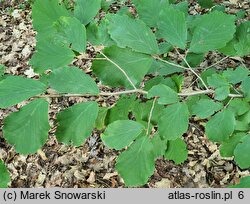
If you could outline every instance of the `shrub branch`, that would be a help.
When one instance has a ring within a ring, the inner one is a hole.
[[[36,98],[51,98],[68,97],[82,97],[101,96],[113,96],[125,94],[131,94],[136,93],[146,95],[148,94],[148,92],[141,89],[136,89],[132,90],[128,90],[116,92],[100,92],[100,93],[95,95],[93,94],[48,94],[36,96]],[[203,90],[188,92],[178,93],[178,96],[183,97],[193,96],[198,95],[209,94],[213,94],[216,92],[213,90],[209,89],[207,90]],[[232,98],[243,98],[244,96],[240,94],[229,94],[228,96]]]

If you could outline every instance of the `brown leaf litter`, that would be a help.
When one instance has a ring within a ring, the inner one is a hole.
[[[100,131],[94,131],[90,138],[84,144],[79,147],[71,147],[63,145],[57,141],[54,135],[55,128],[52,128],[49,135],[49,139],[42,149],[35,154],[27,156],[20,155],[15,152],[14,148],[7,144],[3,138],[2,131],[0,133],[0,158],[3,159],[11,175],[11,182],[10,187],[108,187],[124,187],[123,181],[118,175],[114,168],[117,152],[109,149],[100,141]],[[172,187],[222,187],[238,182],[240,176],[250,175],[249,170],[243,171],[238,168],[231,158],[227,159],[220,157],[219,153],[218,146],[208,141],[204,134],[204,127],[196,121],[190,124],[190,130],[183,136],[188,145],[188,159],[184,164],[176,165],[171,161],[160,159],[156,160],[156,169],[148,184],[143,187],[167,188]],[[28,62],[34,50],[35,44],[35,33],[32,29],[31,20],[30,9],[19,9],[17,4],[12,11],[7,4],[2,6],[0,21],[0,64],[4,64],[8,68],[5,73],[15,75],[20,75],[32,78],[38,77],[29,65]],[[114,104],[117,99],[113,97],[99,98],[63,98],[51,99],[50,112],[49,111],[51,127],[53,127],[53,120],[58,112],[72,104],[88,100],[97,100],[100,105],[105,106],[110,106]],[[24,102],[16,106],[0,110],[0,125],[1,131],[3,124],[3,119],[12,112],[16,111],[28,102]],[[230,1],[230,10],[236,11],[241,8],[246,9],[249,15],[249,3]],[[201,67],[205,67],[221,59],[221,55],[214,53],[210,53]],[[85,72],[90,73],[91,60],[86,61],[80,58],[73,63],[86,71]],[[230,66],[235,67],[240,64],[239,59],[229,59],[224,62],[217,65],[219,69]],[[197,4],[190,2],[193,6],[190,10],[191,13],[203,12]],[[249,67],[249,58],[245,58],[244,64]],[[186,83],[187,88],[192,81],[189,77]],[[93,51],[89,50],[90,56],[94,54]]]

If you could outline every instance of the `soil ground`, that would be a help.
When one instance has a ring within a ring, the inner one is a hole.
[[[100,132],[94,131],[90,138],[80,147],[71,147],[63,145],[57,142],[54,135],[55,128],[51,129],[47,143],[36,154],[27,156],[20,155],[15,152],[14,148],[7,144],[3,138],[2,131],[3,119],[12,112],[16,111],[28,102],[25,102],[9,108],[0,110],[0,158],[3,159],[11,175],[11,182],[10,187],[118,187],[124,187],[123,181],[118,175],[114,168],[115,160],[119,152],[117,152],[106,148],[100,140]],[[224,187],[230,184],[238,183],[241,176],[250,175],[248,170],[243,171],[237,167],[231,158],[221,158],[219,154],[218,146],[208,141],[204,133],[204,128],[202,124],[196,121],[191,121],[189,130],[184,136],[188,146],[188,158],[186,162],[180,165],[176,165],[171,161],[160,159],[156,160],[156,169],[154,174],[149,181],[144,187]],[[28,62],[32,55],[36,43],[35,38],[35,33],[32,28],[31,17],[31,10],[29,4],[24,1],[10,1],[1,1],[0,6],[0,64],[4,64],[7,68],[6,73],[16,75],[21,75],[30,78],[38,78],[29,65]],[[53,127],[52,120],[59,111],[77,102],[90,100],[87,98],[67,98],[61,97],[51,101],[50,111],[51,125]],[[250,4],[248,0],[244,1],[231,0],[223,2],[219,1],[217,2],[225,5],[230,13],[235,13],[242,9],[246,11],[246,18],[250,17]],[[217,65],[218,70],[228,67],[235,67],[243,63],[245,66],[250,67],[250,58],[248,57],[240,60],[231,58]],[[87,73],[90,73],[91,61],[78,58],[74,63]],[[224,57],[216,53],[210,53],[203,63],[204,66],[211,64]],[[108,106],[112,105],[117,101],[118,97],[111,97],[101,98],[96,99],[103,106]],[[190,13],[204,12],[194,1],[190,1]],[[88,52],[90,56],[94,54],[89,47]],[[192,83],[193,78],[187,77]],[[118,8],[114,5],[114,11]]]

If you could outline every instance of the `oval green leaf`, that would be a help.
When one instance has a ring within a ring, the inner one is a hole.
[[[104,54],[123,69],[131,80],[136,84],[140,83],[144,77],[147,73],[154,59],[147,55],[142,53],[134,52],[129,48],[124,49],[114,46],[104,49]],[[94,60],[92,67],[94,73],[105,85],[109,85],[113,87],[119,86],[122,87],[130,88],[132,87],[128,80],[125,76],[115,65],[110,62],[106,60]],[[100,54],[98,57],[102,57]]]
[[[189,117],[189,113],[187,105],[184,103],[175,103],[177,104],[170,105],[164,109],[164,110],[158,124],[159,132],[162,137],[168,140],[174,140],[181,137],[187,130],[188,129]]]
[[[249,157],[250,153],[250,135],[246,135],[236,147],[234,151],[235,160],[239,167],[243,169],[246,169],[250,167],[250,161]]]
[[[48,132],[50,128],[48,117],[48,102],[43,99],[38,99],[33,101],[27,105],[21,108],[19,112],[11,113],[4,121],[3,131],[3,135],[9,144],[14,145],[16,152],[23,154],[30,154],[35,153],[38,149],[42,147],[46,141],[48,137]]]
[[[1,81],[0,82],[0,108],[5,108],[11,106],[28,99],[34,96],[42,94],[46,90],[47,86],[42,83],[38,81],[32,79],[20,77],[21,76],[8,76],[7,78]]]
[[[194,31],[190,47],[190,52],[199,53],[203,53],[221,48],[225,46],[229,41],[233,39],[234,34],[236,30],[235,22],[235,18],[233,15],[229,15],[222,12],[215,11],[208,14],[206,14],[200,17],[196,27]]]
[[[169,43],[182,49],[185,49],[186,45],[187,37],[187,27],[186,23],[185,14],[182,12],[176,9],[169,7],[162,9],[160,13],[160,19],[159,17],[158,27],[159,31],[158,32],[159,36],[167,40]]]
[[[1,159],[0,160],[0,188],[6,188],[8,187],[8,183],[11,181],[9,173],[6,167]]]
[[[232,111],[225,109],[220,112],[216,114],[210,119],[206,125],[205,130],[205,132],[207,136],[211,141],[218,142],[222,142],[227,140],[231,136],[234,131],[236,123],[234,114]]]
[[[97,118],[98,114],[98,104],[95,102],[86,102],[84,103],[80,103],[68,108],[57,115],[57,118],[58,126],[55,134],[58,140],[59,141],[69,145],[80,146],[84,141],[91,133],[95,125],[95,122]]]
[[[120,150],[127,146],[132,142],[142,133],[143,129],[143,125],[137,122],[129,120],[119,120],[110,124],[102,135],[101,137],[103,141],[108,147],[113,148],[117,150]]]
[[[168,144],[167,149],[165,153],[165,158],[169,160],[173,160],[175,164],[180,164],[184,162],[187,158],[188,154],[187,147],[186,143],[181,139],[179,138],[175,140],[172,140],[168,141]]]
[[[159,104],[163,104],[165,105],[175,103],[179,101],[177,92],[174,91],[174,90],[167,86],[163,84],[160,84],[155,86],[150,89],[147,96],[148,98],[159,97],[158,102]]]
[[[124,48],[128,47],[135,51],[144,53],[149,54],[157,54],[159,51],[155,35],[153,33],[150,29],[151,28],[147,27],[143,21],[137,19],[133,19],[127,16],[113,15],[112,15],[108,18],[110,21],[108,29],[112,39],[116,42],[119,47]]]
[[[92,94],[96,95],[99,93],[99,89],[94,80],[88,75],[83,72],[83,71],[76,67],[64,67],[56,70],[52,72],[49,76],[49,83],[50,87],[56,91],[58,93],[80,94]]]
[[[141,137],[135,141],[128,149],[120,154],[117,160],[116,167],[116,169],[123,179],[124,179],[126,186],[137,186],[144,185],[147,181],[149,177],[153,174],[155,166],[154,159],[155,161],[155,153],[153,147],[153,145],[149,137]]]

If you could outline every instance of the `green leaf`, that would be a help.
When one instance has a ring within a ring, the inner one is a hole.
[[[216,88],[215,91],[215,99],[221,101],[226,99],[230,93],[230,87],[228,86],[221,86],[223,87]]]
[[[134,106],[135,100],[135,96],[129,97],[131,96],[122,96],[117,102],[113,108],[109,109],[109,111],[107,117],[107,123],[109,124],[117,120],[126,120],[130,119],[128,117],[129,113],[132,109],[133,104]]]
[[[207,136],[211,141],[216,142],[222,142],[227,140],[232,134],[235,128],[235,118],[233,112],[229,110],[225,109],[215,115],[210,119],[206,125],[205,130],[206,128],[205,132]]]
[[[232,186],[229,186],[229,188],[250,188],[250,176],[245,176],[247,177],[244,177],[240,179],[240,183]]]
[[[155,159],[156,158],[163,156],[164,156],[165,152],[167,148],[167,142],[161,139],[160,135],[157,133],[153,135],[152,144],[153,142],[153,150],[155,155]]]
[[[245,16],[246,15],[246,11],[244,10],[240,10],[236,13],[237,19],[238,20],[243,19]]]
[[[203,61],[205,56],[204,53],[199,54],[195,53],[188,53],[186,57],[187,62],[188,62],[191,67],[196,67],[201,64],[202,60]]]
[[[152,73],[155,74],[159,73],[159,75],[169,75],[175,73],[181,73],[185,70],[184,69],[176,67],[177,66],[167,64],[158,60],[156,60],[154,59],[150,69],[148,73]],[[175,64],[174,62],[171,63]]]
[[[189,96],[186,101],[186,103],[188,107],[189,112],[193,114],[193,107],[202,99],[211,99],[206,95],[195,95],[193,96]]]
[[[224,71],[223,72],[223,77],[225,77],[229,83],[230,82],[232,84],[236,84],[242,81],[247,78],[250,73],[249,69],[240,66],[235,69],[228,69]]]
[[[155,154],[153,145],[151,141],[148,137],[142,137],[138,139],[128,148],[128,149],[120,154],[117,160],[116,167],[116,169],[123,179],[124,179],[126,186],[135,186],[144,185],[147,181],[149,177],[153,174],[155,166],[154,162],[155,158]]]
[[[52,27],[54,22],[60,18],[62,16],[70,16],[69,12],[66,9],[63,4],[59,4],[59,1],[57,0],[36,0],[33,6],[32,7],[32,21],[34,29],[40,32],[45,32]]]
[[[6,67],[5,66],[0,64],[0,76],[1,78],[4,74]]]
[[[236,126],[235,130],[244,131],[248,131],[250,128],[250,110],[247,111],[249,112],[247,112],[241,116],[237,117]]]
[[[8,186],[8,184],[11,180],[9,173],[6,167],[1,159],[0,160],[0,188],[7,188]]]
[[[173,46],[168,42],[162,42],[160,43],[159,44],[159,50],[160,50],[159,54],[163,54],[167,53],[172,50],[173,50]]]
[[[190,52],[199,53],[203,53],[221,48],[225,46],[233,37],[233,35],[235,32],[235,22],[234,24],[235,17],[221,12],[220,12],[215,11],[208,14],[201,16],[199,22],[194,31],[193,36],[190,47]]]
[[[97,118],[95,124],[95,128],[99,129],[97,130],[102,130],[106,125],[106,120],[108,112],[109,109],[106,107],[100,107],[99,110]]]
[[[210,9],[212,10],[210,11],[216,11],[225,12],[226,11],[226,7],[223,5],[216,5]]]
[[[80,146],[91,133],[94,127],[98,114],[98,104],[95,102],[86,102],[84,103],[80,103],[66,109],[58,114],[56,119],[59,125],[58,126],[55,134],[58,140],[59,141],[69,145]]]
[[[178,75],[176,74],[171,77],[172,79],[175,83],[177,88],[177,92],[181,92],[182,91],[182,87],[184,83],[184,75]]]
[[[46,86],[42,83],[38,81],[32,79],[20,77],[21,76],[8,76],[7,78],[1,81],[0,82],[0,108],[6,108],[28,99],[34,96],[42,94],[46,90]]]
[[[171,7],[184,13],[186,17],[187,15],[188,17],[189,3],[186,1],[182,1],[184,2],[178,2],[180,3],[170,5]]]
[[[250,77],[249,77],[245,79],[244,80],[241,85],[241,88],[244,94],[244,95],[246,98],[250,98],[250,88],[249,90],[250,84]]]
[[[126,5],[122,5],[122,8],[121,6],[120,10],[117,11],[116,15],[124,16],[125,15],[131,18],[134,18],[133,14],[131,12],[131,7]]]
[[[137,19],[133,19],[127,16],[114,15],[110,15],[108,18],[110,22],[109,21],[109,25],[108,29],[112,39],[116,42],[119,47],[124,48],[128,47],[135,51],[144,53],[149,54],[157,54],[159,51],[155,35],[153,33],[150,29],[151,28],[147,27],[143,21]]]
[[[77,0],[75,1],[74,16],[80,20],[82,24],[87,25],[97,14],[101,7],[101,0]]]
[[[19,112],[11,113],[8,117],[4,119],[3,135],[6,140],[9,144],[14,145],[16,152],[23,154],[30,154],[35,153],[38,149],[42,147],[46,141],[48,137],[48,132],[50,128],[48,117],[48,102],[43,99],[38,99],[31,102],[27,105],[21,108]]]
[[[236,120],[235,132],[236,131],[248,131],[250,128],[249,124],[245,121],[244,120],[242,121]]]
[[[148,122],[148,120],[153,103],[153,100],[148,101],[145,103],[142,102],[138,100],[136,100],[132,107],[132,112],[135,117],[137,121],[141,122],[144,121]],[[157,103],[156,103],[153,110],[151,120],[151,124],[155,125],[158,123],[160,114],[161,114],[164,108],[164,106]]]
[[[189,118],[189,114],[187,105],[184,103],[175,103],[177,104],[170,105],[165,108],[159,120],[158,129],[159,127],[159,132],[161,136],[162,137],[168,140],[174,140],[181,137],[187,130],[188,128]]]
[[[129,146],[131,142],[132,142],[141,134],[143,130],[143,126],[139,123],[134,121],[128,120],[119,120],[110,124],[102,135],[101,137],[103,142],[110,148],[113,148],[117,150],[120,150],[127,146]]]
[[[114,0],[101,0],[101,7],[105,12],[108,11],[109,8],[111,4],[112,4],[116,1]]]
[[[241,23],[239,27],[237,28],[236,37],[236,38],[238,42],[234,46],[237,52],[237,55],[240,56],[245,56],[250,54],[250,21],[246,21],[242,23]]]
[[[250,125],[247,123],[245,122],[247,121],[242,121],[236,120],[236,122],[235,131],[244,132],[248,131],[250,129]]]
[[[93,79],[88,75],[83,72],[83,71],[76,67],[64,67],[56,70],[52,72],[49,76],[49,83],[50,87],[56,91],[58,93],[80,94],[92,94],[96,95],[100,92],[99,91],[98,87]]]
[[[207,85],[208,85],[208,81],[207,83],[208,80],[208,77],[211,77],[212,75],[217,73],[217,70],[215,68],[211,68],[209,69],[208,69],[204,71],[201,73],[201,77],[206,84]],[[200,86],[203,87],[203,84],[200,83]]]
[[[176,46],[182,49],[185,49],[186,45],[187,37],[187,27],[186,23],[185,14],[182,12],[173,8],[164,8],[160,13],[160,18],[158,24],[158,33],[160,37],[165,39],[174,46]]]
[[[105,18],[100,21],[99,25],[95,22],[91,22],[87,27],[87,37],[89,42],[93,45],[102,45],[106,47],[114,45],[115,43],[111,38],[108,32],[108,20]]]
[[[138,14],[140,19],[146,23],[149,27],[156,27],[159,19],[159,14],[162,9],[168,7],[169,3],[168,4],[168,0],[153,0],[155,1],[149,0],[133,0],[132,2],[134,3]]]
[[[201,7],[203,8],[207,8],[208,9],[214,6],[213,0],[197,0]]]
[[[56,119],[59,125],[58,126],[55,134],[59,142],[63,142],[65,144],[77,146],[80,146],[84,141],[91,133],[94,127],[96,119],[98,115],[98,104],[95,102],[87,102],[83,103],[80,103],[70,107],[61,112],[57,115],[57,119]]]
[[[68,45],[69,46],[70,45],[73,50],[80,52],[85,52],[86,48],[86,31],[85,26],[83,26],[79,20],[75,18],[71,17],[63,17],[65,16],[61,17],[55,22],[54,23],[53,27],[56,31],[55,37],[57,41],[62,43],[62,42]]]
[[[138,84],[141,82],[148,71],[151,65],[153,60],[150,56],[140,53],[134,52],[130,49],[124,49],[114,46],[104,49],[104,54],[123,69],[131,80],[136,84]],[[112,86],[113,87],[117,86],[121,87],[132,88],[128,80],[120,70],[113,64],[106,60],[94,60],[92,67],[94,74],[100,79],[103,84]]]
[[[207,77],[207,81],[209,86],[216,88],[225,87],[223,86],[228,86],[230,85],[227,80],[224,76],[216,73],[217,74],[213,74],[212,76]]]
[[[232,40],[227,43],[225,47],[219,49],[219,51],[225,55],[233,56],[237,56],[237,51],[236,51],[234,46],[237,42],[237,39],[236,41],[235,36]]]
[[[249,157],[250,151],[250,135],[246,135],[236,147],[234,151],[235,159],[236,162],[238,166],[242,169],[246,169],[250,167],[250,161]]]
[[[236,116],[239,116],[244,114],[250,110],[250,106],[248,102],[247,101],[243,99],[236,98],[232,100],[231,101],[228,106],[228,110],[229,109],[233,112],[234,112]]]
[[[197,102],[197,103],[192,106],[192,114],[197,116],[202,119],[208,118],[209,117],[221,109],[222,109],[223,105],[222,103],[218,103],[213,101],[214,100],[208,99],[202,99]]]
[[[151,79],[145,82],[144,90],[147,91],[149,91],[152,87],[157,85],[159,84],[163,84],[169,87],[175,91],[177,91],[177,88],[174,81],[169,77],[167,78],[162,77],[164,76],[158,76],[156,77]]]
[[[168,145],[167,149],[165,153],[165,158],[169,160],[173,160],[175,163],[176,164],[180,164],[184,162],[186,160],[188,155],[187,147],[186,143],[181,139],[179,138],[175,140],[172,140],[168,141]]]
[[[160,84],[155,86],[150,89],[147,95],[147,98],[159,97],[158,102],[160,104],[166,104],[164,105],[175,103],[179,101],[178,95],[174,90],[167,86],[163,84]]]
[[[54,69],[62,67],[67,65],[71,63],[74,58],[74,53],[71,49],[66,46],[63,46],[57,43],[47,40],[49,41],[38,41],[36,47],[37,51],[33,54],[32,58],[29,63],[30,63],[35,71],[39,73],[43,73],[45,71],[49,69]]]
[[[245,133],[237,133],[233,135],[229,138],[229,139],[222,143],[220,147],[220,153],[222,157],[230,157],[234,156],[234,151],[236,147],[240,142],[246,135]]]

